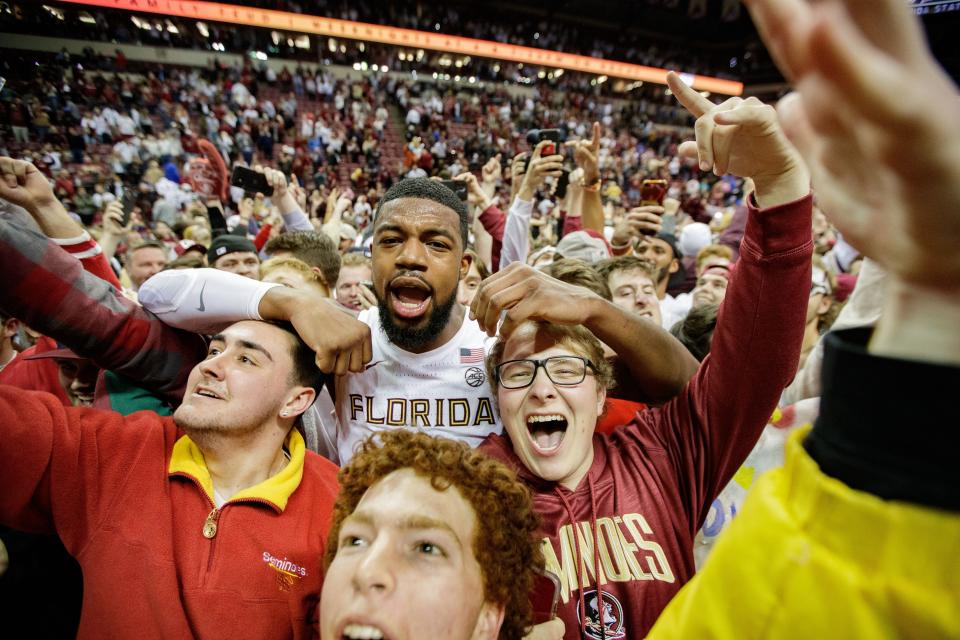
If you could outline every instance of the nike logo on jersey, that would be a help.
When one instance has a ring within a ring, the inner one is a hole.
[[[199,296],[200,298],[199,302],[199,306],[197,307],[197,311],[201,312],[205,312],[205,306],[203,298],[206,282],[204,282],[201,289]]]

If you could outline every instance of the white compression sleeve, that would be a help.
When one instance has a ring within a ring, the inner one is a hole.
[[[238,320],[262,320],[258,310],[260,302],[268,290],[281,284],[264,283],[217,269],[205,268],[162,271],[149,279],[139,289],[138,296],[141,304],[168,325],[197,333],[210,334],[218,332]]]

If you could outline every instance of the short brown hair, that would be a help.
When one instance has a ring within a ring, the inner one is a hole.
[[[657,272],[650,261],[633,255],[629,256],[622,256],[616,257],[599,262],[595,267],[598,272],[603,278],[605,282],[609,285],[609,280],[612,274],[623,271],[639,271],[648,277],[655,284],[657,281]]]
[[[585,287],[608,301],[612,300],[612,296],[606,280],[593,266],[582,260],[570,258],[562,258],[543,268],[544,272],[553,277],[569,284]]]
[[[470,504],[476,514],[477,527],[472,546],[482,572],[485,601],[504,607],[505,616],[498,637],[504,640],[520,640],[532,622],[531,594],[535,573],[544,569],[544,559],[538,537],[540,519],[534,511],[529,491],[506,466],[461,442],[400,430],[382,432],[365,440],[359,451],[339,473],[340,491],[334,506],[333,519],[324,560],[324,569],[328,569],[337,554],[340,530],[345,519],[351,515],[367,491],[380,480],[396,470],[409,468],[419,475],[429,479],[434,489],[444,491],[453,485]]]
[[[540,321],[528,321],[515,328],[514,333],[527,324],[535,325],[538,332],[543,331],[557,342],[577,351],[591,362],[595,368],[595,375],[598,386],[607,390],[614,386],[613,366],[606,360],[602,343],[587,329],[580,325],[563,325]],[[495,369],[503,360],[504,351],[507,340],[499,336],[487,357],[485,363],[488,380],[493,384],[498,384]]]
[[[492,274],[485,263],[480,257],[478,253],[473,249],[467,248],[464,253],[467,255],[471,256],[472,261],[477,267],[481,280],[488,278]]]
[[[276,269],[287,268],[300,273],[309,281],[311,280],[320,281],[319,275],[305,262],[299,259],[290,257],[274,257],[260,264],[260,275],[261,279]]]
[[[314,231],[294,231],[279,235],[268,242],[264,251],[271,256],[276,253],[285,252],[313,267],[319,267],[328,288],[333,289],[336,285],[342,260],[334,242],[324,234]]]
[[[372,260],[361,252],[352,251],[346,253],[341,256],[341,268],[346,267],[351,267],[364,266],[372,269]]]

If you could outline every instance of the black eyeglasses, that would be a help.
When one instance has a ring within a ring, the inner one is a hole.
[[[554,356],[543,359],[521,359],[508,361],[497,365],[494,372],[498,383],[506,389],[520,389],[531,385],[535,378],[538,368],[542,367],[551,381],[556,385],[571,386],[581,383],[586,377],[588,368],[595,373],[596,369],[592,362],[585,358],[577,356]]]

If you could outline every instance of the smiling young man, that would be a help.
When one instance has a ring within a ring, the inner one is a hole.
[[[307,451],[295,423],[312,402],[323,377],[313,364],[314,354],[290,330],[269,323],[245,321],[231,325],[211,339],[207,357],[191,370],[182,403],[171,418],[144,411],[128,417],[96,409],[65,408],[50,395],[0,385],[0,419],[4,436],[0,454],[0,521],[13,528],[57,534],[82,566],[85,587],[80,635],[88,637],[237,637],[282,638],[310,636],[322,579],[315,560],[323,554],[336,487],[335,466]]]
[[[320,607],[321,637],[340,640],[415,640],[434,637],[455,640],[520,640],[531,621],[530,593],[536,569],[544,567],[536,535],[539,520],[533,512],[528,491],[505,466],[459,443],[401,431],[382,433],[379,442],[368,440],[343,471],[325,563],[325,578]]]
[[[641,367],[648,356],[638,344],[639,328],[650,323],[590,293],[568,291],[526,266],[509,267],[484,282],[471,310],[488,329],[506,312],[499,339],[486,364],[494,384],[506,436],[491,436],[480,448],[513,467],[534,493],[534,507],[544,520],[542,546],[547,568],[559,576],[562,590],[559,612],[569,638],[643,638],[662,609],[695,572],[693,541],[715,498],[751,450],[796,368],[802,336],[812,250],[810,181],[806,169],[778,127],[773,110],[752,99],[713,105],[670,73],[669,86],[687,108],[699,118],[696,143],[683,143],[682,152],[700,155],[702,167],[757,179],[756,201],[752,203],[736,276],[726,296],[710,354],[677,397],[634,415],[631,421],[609,434],[594,433],[612,378],[600,341],[610,347],[629,368]]]
[[[317,313],[317,300],[289,291],[235,280],[225,281],[215,289],[231,294],[211,303],[221,311],[214,320],[250,317],[287,321],[297,314],[308,315],[317,334],[329,332],[331,321],[343,326],[366,325],[370,338],[370,365],[350,361],[351,374],[337,377],[336,398],[339,427],[332,450],[328,447],[323,453],[342,463],[348,462],[357,444],[372,433],[397,428],[415,429],[477,445],[489,434],[502,431],[482,366],[487,338],[475,321],[466,319],[466,308],[457,302],[458,284],[470,268],[470,257],[466,254],[467,208],[454,193],[440,183],[426,178],[400,181],[386,193],[377,211],[372,248],[372,278],[379,305],[353,318],[344,313]],[[201,331],[210,327],[210,312],[196,312],[198,295],[207,277],[199,273],[183,295],[172,282],[186,277],[169,271],[144,297],[146,308],[157,311],[162,319],[181,328]],[[168,292],[178,290],[176,304],[168,304]],[[335,372],[346,373],[349,366],[343,360]],[[207,289],[208,306],[212,291]]]
[[[659,325],[662,321],[659,302],[657,295],[656,274],[649,261],[632,256],[622,256],[598,263],[597,269],[607,282],[612,295],[612,302],[618,306],[650,320]]]
[[[358,443],[371,434],[393,429],[416,430],[477,446],[487,435],[503,431],[483,365],[489,338],[466,313],[465,307],[457,302],[458,284],[472,265],[466,249],[467,213],[464,203],[441,183],[427,179],[410,179],[395,184],[383,197],[374,223],[372,272],[378,306],[362,312],[356,320],[330,304],[296,291],[218,274],[216,287],[207,287],[205,311],[197,310],[204,285],[213,275],[196,269],[189,273],[169,271],[152,280],[140,300],[164,321],[182,329],[206,333],[222,323],[246,318],[290,321],[318,354],[330,354],[321,367],[339,374],[336,385],[338,432],[323,440],[333,444],[322,451],[333,460],[346,464]],[[671,398],[690,376],[695,364],[679,343],[645,339],[652,328],[641,328],[637,345],[656,344],[666,351],[651,350],[647,368],[634,372],[636,384],[628,386],[645,400]],[[326,348],[335,332],[368,336],[361,349],[355,342],[343,341],[339,351]]]

